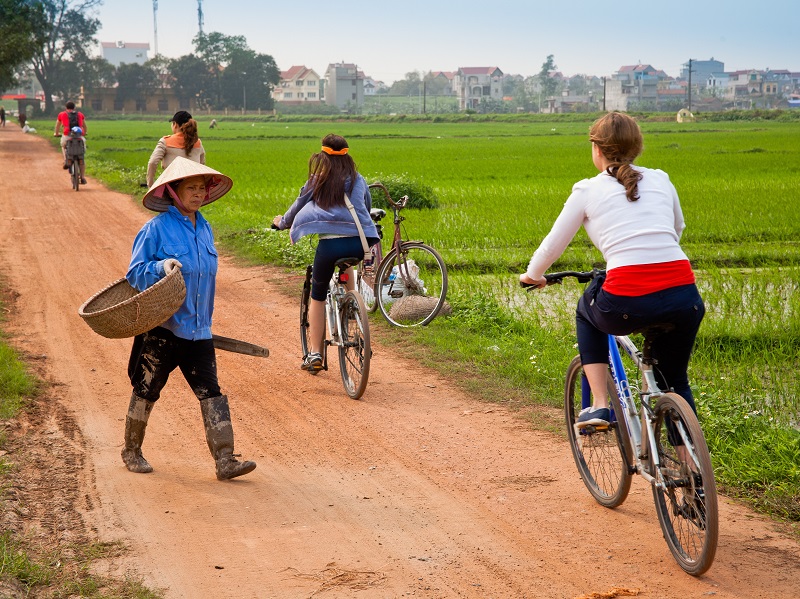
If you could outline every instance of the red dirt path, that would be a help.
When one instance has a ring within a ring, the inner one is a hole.
[[[232,482],[217,482],[205,442],[198,405],[180,375],[174,375],[153,412],[143,450],[156,472],[132,475],[121,463],[120,450],[130,386],[125,374],[130,340],[110,340],[95,335],[76,313],[80,303],[126,271],[133,236],[151,215],[127,196],[106,190],[94,178],[78,193],[73,192],[54,148],[10,124],[0,131],[0,158],[5,180],[0,193],[0,275],[18,296],[11,309],[11,340],[51,384],[47,405],[22,426],[39,440],[31,454],[50,475],[38,484],[29,472],[25,528],[54,543],[89,538],[124,541],[131,550],[105,564],[110,573],[133,572],[171,598],[423,597],[428,598],[569,598],[619,587],[639,590],[641,597],[796,598],[800,581],[800,545],[770,522],[732,501],[721,499],[721,535],[715,565],[700,579],[685,575],[674,562],[658,528],[649,488],[638,478],[626,503],[612,512],[595,504],[577,476],[565,439],[534,430],[505,408],[478,402],[435,373],[408,362],[390,369],[385,350],[376,343],[371,382],[362,401],[347,399],[335,370],[313,377],[299,370],[295,301],[278,291],[287,277],[276,268],[240,268],[229,258],[221,259],[215,320],[216,333],[267,345],[272,353],[268,360],[218,352],[220,383],[230,398],[238,453],[259,463],[255,473]],[[585,532],[588,523],[604,532]]]

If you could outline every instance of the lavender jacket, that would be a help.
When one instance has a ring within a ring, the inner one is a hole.
[[[313,234],[323,234],[358,237],[359,233],[349,209],[345,205],[335,206],[327,210],[319,207],[313,200],[312,193],[309,189],[309,183],[307,182],[300,191],[300,195],[284,214],[279,224],[280,229],[290,228],[290,236],[292,243],[296,243],[301,237]],[[367,238],[378,238],[377,229],[369,214],[371,207],[371,197],[368,186],[364,178],[358,174],[354,185],[345,184],[349,196]]]

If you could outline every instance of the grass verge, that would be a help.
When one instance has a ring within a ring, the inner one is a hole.
[[[163,595],[144,586],[140,580],[133,578],[119,579],[100,575],[92,571],[92,566],[101,560],[111,559],[123,554],[126,549],[121,543],[55,544],[23,533],[21,526],[15,525],[23,515],[26,498],[25,478],[17,475],[26,467],[24,450],[18,451],[26,442],[26,438],[14,438],[6,430],[18,428],[12,425],[42,393],[42,384],[28,369],[15,350],[8,345],[0,333],[0,520],[3,530],[0,534],[0,597],[38,597],[57,598],[76,597],[112,599],[161,599]],[[40,471],[39,476],[43,479],[48,477],[47,471]],[[35,531],[37,527],[32,525],[29,530]]]

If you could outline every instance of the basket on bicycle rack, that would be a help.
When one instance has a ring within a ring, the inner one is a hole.
[[[115,281],[89,298],[79,309],[79,314],[96,333],[107,338],[119,338],[132,337],[145,332],[166,321],[176,312],[185,299],[186,291],[184,279],[179,268],[173,268],[166,276],[150,287],[140,293],[123,278]]]

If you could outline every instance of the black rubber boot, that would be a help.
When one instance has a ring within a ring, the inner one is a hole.
[[[256,468],[256,463],[252,461],[239,462],[234,454],[233,432],[227,395],[200,400],[201,411],[205,428],[207,443],[212,456],[216,463],[216,475],[218,480],[227,480],[250,473]]]
[[[129,471],[137,473],[149,473],[154,470],[142,454],[141,448],[145,434],[148,419],[154,403],[132,394],[126,419],[124,442],[124,447],[121,453],[123,461]]]

